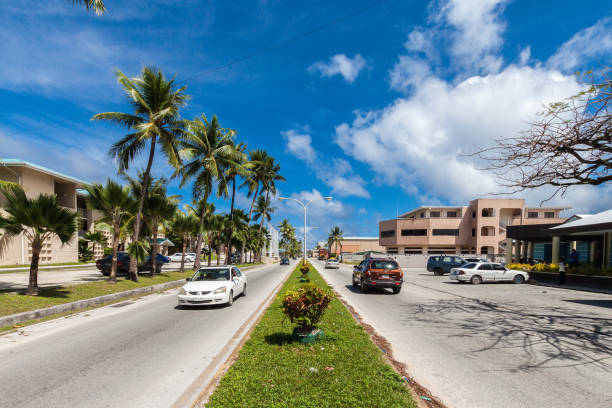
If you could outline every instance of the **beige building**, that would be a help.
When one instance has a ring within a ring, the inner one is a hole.
[[[0,180],[9,181],[17,183],[22,187],[29,198],[34,198],[41,194],[55,194],[60,205],[76,211],[81,215],[79,231],[70,242],[64,245],[56,238],[49,239],[44,243],[40,258],[41,264],[50,263],[78,262],[78,236],[82,236],[85,232],[93,229],[93,216],[92,211],[86,209],[85,198],[78,190],[88,184],[83,181],[22,160],[12,159],[0,159]],[[27,264],[31,262],[31,246],[25,236],[21,235],[13,239],[3,250],[0,254],[0,265],[8,265]],[[4,196],[0,193],[0,213],[7,202]],[[102,253],[100,248],[96,253]]]
[[[470,202],[468,206],[422,206],[403,214],[398,218],[379,222],[379,243],[389,254],[443,254],[447,253],[468,254],[505,254],[506,236],[506,228],[510,225],[525,225],[559,223],[566,219],[559,214],[570,207],[525,207],[523,199],[477,199]]]
[[[379,237],[344,237],[342,241],[342,248],[341,246],[342,253],[353,253],[365,251],[376,251],[383,252],[386,250],[379,243]],[[339,253],[339,249],[336,244],[333,244],[331,248],[331,253]]]

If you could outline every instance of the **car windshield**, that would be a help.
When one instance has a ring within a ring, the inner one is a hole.
[[[194,281],[230,281],[230,276],[228,269],[199,269],[193,276],[191,280]]]
[[[371,265],[372,270],[373,269],[399,269],[399,267],[397,263],[392,261],[373,261]]]
[[[476,267],[477,263],[468,263],[466,264],[461,266],[462,269],[474,269]]]

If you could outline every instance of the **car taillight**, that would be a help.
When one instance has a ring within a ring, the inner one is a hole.
[[[460,271],[459,270],[458,275],[465,275],[465,272],[464,271]]]
[[[121,261],[117,261],[117,265],[119,266],[123,264],[122,263]]]
[[[371,274],[370,275],[370,271],[366,271],[365,274],[365,276],[369,278]]]

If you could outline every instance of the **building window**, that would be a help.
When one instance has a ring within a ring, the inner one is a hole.
[[[457,229],[433,229],[433,235],[436,236],[458,236],[459,234],[459,230]]]
[[[447,218],[457,218],[457,212],[455,211],[448,211],[447,214]]]
[[[494,215],[494,209],[492,208],[483,208],[481,214],[482,212],[482,217],[493,217]]]
[[[474,227],[471,232],[472,237],[476,236],[476,230]]]
[[[398,254],[398,248],[388,248],[387,251],[388,254]]]
[[[476,211],[473,211],[472,214],[472,218],[476,218]]]
[[[527,218],[538,218],[538,212],[533,211],[529,211],[527,215]]]
[[[406,255],[413,254],[421,254],[423,253],[422,248],[404,248],[404,254],[408,254]]]
[[[402,229],[401,231],[401,235],[404,236],[426,236],[427,234],[427,230],[425,229]]]
[[[425,213],[423,212],[421,213],[420,214],[420,218],[424,218],[425,217]]]
[[[555,213],[553,212],[545,212],[544,214],[544,218],[555,218]]]
[[[380,234],[380,238],[391,238],[395,237],[395,230],[388,230],[386,231],[381,231]]]
[[[430,214],[430,218],[439,218],[440,216],[440,211],[431,211]]]

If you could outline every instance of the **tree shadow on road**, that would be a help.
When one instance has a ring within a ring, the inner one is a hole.
[[[528,371],[540,368],[574,367],[587,365],[608,372],[612,372],[612,318],[598,316],[594,314],[578,313],[574,310],[559,308],[548,309],[516,304],[502,306],[492,302],[464,299],[440,300],[432,304],[414,304],[403,310],[402,319],[409,324],[416,322],[428,324],[427,326],[457,333],[449,335],[450,338],[475,338],[474,344],[482,345],[484,337],[485,346],[464,351],[468,354],[479,354],[501,349],[522,349],[522,353],[512,366],[500,367],[500,371]]]

